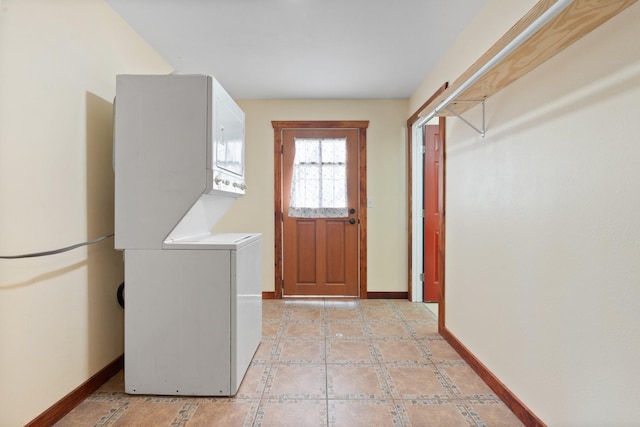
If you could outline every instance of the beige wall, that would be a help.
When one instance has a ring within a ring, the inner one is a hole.
[[[113,233],[113,174],[111,166],[112,102],[115,92],[115,74],[126,72],[168,73],[172,70],[101,0],[3,0],[0,12],[0,237],[0,255],[18,254],[49,250]],[[16,260],[0,260],[0,426],[24,425],[117,357],[123,353],[123,313],[115,298],[115,290],[124,277],[121,254],[113,250],[112,239],[94,245],[47,257]]]
[[[640,350],[640,234],[640,138],[640,48],[640,2],[631,7],[509,87],[487,100],[487,135],[483,139],[458,119],[448,119],[447,164],[446,326],[537,415],[550,426],[617,426],[637,424],[637,398],[640,394],[640,366],[636,360]],[[441,64],[472,63],[486,49],[485,40],[493,37],[496,23],[518,19],[502,12],[507,1],[489,0],[473,26],[469,27]],[[426,86],[437,87],[445,74],[455,80],[460,68],[441,66],[436,77],[428,77],[412,99],[412,105],[419,105],[430,93]],[[478,107],[468,113],[469,120],[480,120]],[[518,1],[524,12],[532,1]],[[478,53],[460,46],[478,46]]]
[[[368,268],[367,275],[369,292],[407,292],[407,206],[406,183],[406,125],[408,100],[238,100],[239,104],[246,114],[246,130],[247,194],[236,202],[214,230],[219,231],[242,231],[263,233],[263,290],[274,291],[274,184],[273,155],[274,133],[271,120],[370,120],[367,132],[367,185],[368,197],[373,205],[368,210]]]

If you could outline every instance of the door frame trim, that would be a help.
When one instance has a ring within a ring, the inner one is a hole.
[[[408,228],[408,299],[413,302],[416,298],[413,291],[415,283],[420,272],[413,268],[414,262],[424,258],[422,242],[423,236],[417,230],[424,230],[418,223],[422,219],[416,203],[423,199],[422,184],[413,186],[418,174],[423,174],[423,166],[420,166],[423,158],[422,154],[417,148],[421,146],[421,141],[417,141],[415,137],[416,130],[414,126],[425,112],[425,108],[444,91],[449,87],[446,81],[407,121],[407,148]],[[439,204],[440,214],[440,262],[439,267],[440,301],[438,305],[438,327],[440,332],[445,326],[445,240],[446,236],[445,219],[446,159],[446,119],[442,116],[439,120],[442,147],[441,154],[440,198]]]
[[[358,165],[359,169],[359,194],[358,198],[359,210],[359,272],[358,276],[359,284],[359,299],[367,299],[367,197],[366,174],[366,131],[370,121],[271,121],[274,131],[274,202],[275,258],[274,297],[280,300],[283,296],[283,239],[282,172],[282,149],[283,143],[282,134],[284,130],[297,129],[358,129],[359,151]]]

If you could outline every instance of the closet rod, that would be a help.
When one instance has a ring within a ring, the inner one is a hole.
[[[420,127],[434,117],[444,109],[460,95],[491,69],[500,61],[523,43],[550,21],[568,7],[574,0],[559,0],[548,9],[529,26],[524,30],[483,66],[439,104],[433,111],[423,118],[416,122],[416,126]],[[476,100],[480,102],[484,100]]]

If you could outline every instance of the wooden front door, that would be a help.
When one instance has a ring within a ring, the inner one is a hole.
[[[424,193],[423,197],[424,205],[424,269],[423,298],[424,302],[440,302],[440,228],[441,220],[440,216],[442,195],[441,190],[441,177],[442,139],[440,133],[440,125],[424,125],[423,134],[425,150],[424,157]]]
[[[283,267],[284,295],[327,296],[358,296],[360,208],[359,199],[359,129],[284,129],[282,133],[282,163]],[[299,195],[302,188],[305,192],[304,196]]]

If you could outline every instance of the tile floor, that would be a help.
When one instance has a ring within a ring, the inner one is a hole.
[[[263,340],[254,357],[237,395],[232,398],[204,398],[164,396],[133,396],[124,393],[123,372],[119,373],[66,416],[55,426],[246,426],[285,427],[328,426],[332,427],[383,426],[522,426],[522,424],[437,332],[437,317],[423,304],[399,300],[318,300],[265,300],[263,307]]]

